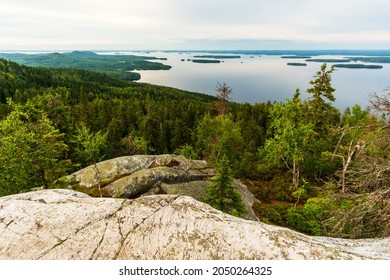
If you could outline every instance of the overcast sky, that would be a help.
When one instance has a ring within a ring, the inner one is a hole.
[[[112,0],[108,1],[94,0],[0,0],[0,50],[145,50],[224,49],[390,49],[390,0],[228,0]]]

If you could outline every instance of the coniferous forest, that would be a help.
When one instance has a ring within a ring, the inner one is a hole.
[[[166,87],[125,81],[102,73],[76,69],[31,67],[0,59],[0,195],[3,196],[31,190],[38,187],[52,188],[61,187],[59,178],[99,161],[126,155],[175,153],[194,159],[204,159],[214,166],[223,166],[231,176],[241,180],[261,203],[255,203],[254,210],[262,222],[290,227],[309,234],[354,238],[390,236],[390,115],[390,93],[382,95],[372,94],[370,98],[371,108],[363,108],[357,105],[340,112],[334,105],[332,78],[333,68],[323,64],[305,89],[298,89],[283,103],[240,104],[228,101],[231,88],[225,84],[216,84],[216,97]]]

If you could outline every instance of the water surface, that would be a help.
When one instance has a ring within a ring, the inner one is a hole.
[[[195,55],[204,55],[208,53],[168,52],[151,52],[150,55],[167,58],[163,63],[173,66],[169,71],[138,71],[141,75],[141,82],[169,86],[186,90],[215,95],[215,89],[218,82],[225,83],[233,89],[231,97],[233,101],[244,103],[283,101],[287,98],[291,98],[298,87],[301,91],[301,97],[304,99],[308,97],[306,90],[310,86],[310,82],[317,71],[319,71],[322,63],[316,62],[307,62],[303,59],[284,59],[276,55],[241,55],[241,58],[227,59],[219,59],[224,62],[217,64],[208,64],[194,63],[188,60],[194,59]],[[350,69],[340,68],[336,69],[332,76],[333,80],[333,86],[336,90],[334,94],[336,98],[335,106],[342,110],[346,107],[358,104],[364,107],[369,106],[368,95],[374,92],[382,94],[386,88],[390,88],[390,64],[382,64],[383,69]],[[307,66],[288,66],[287,62],[296,62],[307,63]],[[313,58],[343,58],[343,56],[331,56],[316,56]],[[141,53],[130,53],[139,55]]]

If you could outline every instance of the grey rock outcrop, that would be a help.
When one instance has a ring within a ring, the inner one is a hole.
[[[62,260],[75,259],[79,260],[90,259],[203,259],[379,259],[390,259],[390,238],[373,240],[348,240],[317,237],[311,237],[283,228],[237,218],[225,214],[188,196],[161,195],[140,197],[136,199],[92,198],[85,194],[69,190],[47,190],[15,195],[0,198],[0,259],[25,259],[30,260],[51,259]]]
[[[215,170],[209,167],[206,161],[200,160],[191,160],[179,155],[137,155],[135,156],[127,156],[104,161],[78,171],[68,176],[68,181],[74,183],[68,188],[83,192],[96,197],[137,198],[141,196],[157,194],[174,194],[190,196],[202,201],[205,189],[209,183],[208,179],[215,175]],[[253,220],[258,220],[252,209],[252,205],[255,200],[254,196],[247,190],[246,186],[236,180],[234,182],[241,194],[247,209],[247,214],[245,218]]]

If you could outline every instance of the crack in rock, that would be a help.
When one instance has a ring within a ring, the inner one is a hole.
[[[95,255],[95,254],[100,247],[105,237],[107,230],[108,226],[108,222],[106,220],[105,227],[105,228],[101,238],[94,251],[92,252],[90,260],[93,260]]]

